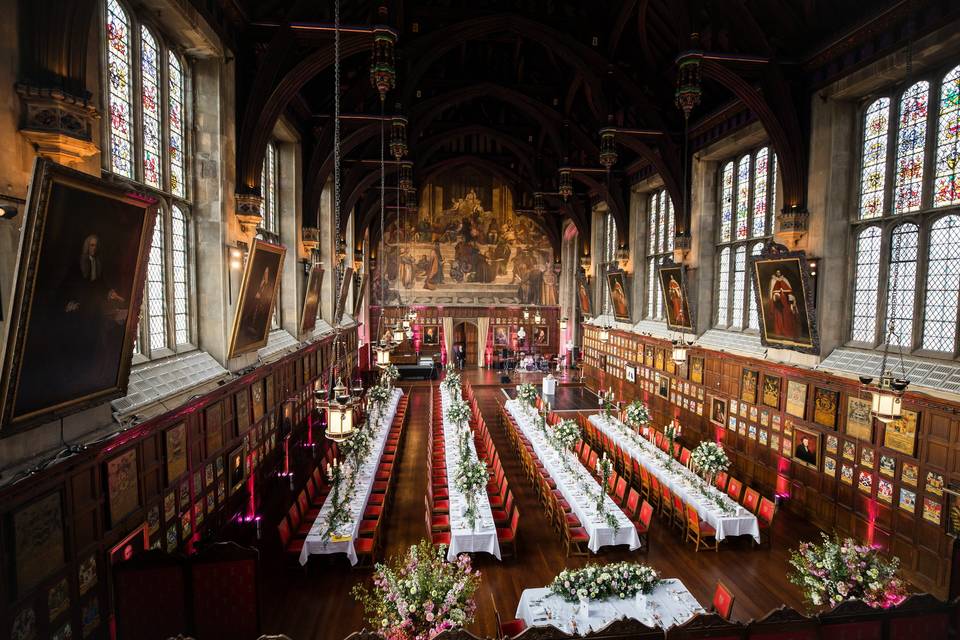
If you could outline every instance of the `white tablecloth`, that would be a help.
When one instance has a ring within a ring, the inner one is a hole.
[[[466,498],[455,486],[454,481],[459,460],[459,441],[461,429],[447,419],[447,409],[455,398],[441,385],[442,425],[445,442],[445,463],[447,474],[450,509],[451,543],[448,549],[448,560],[453,561],[459,553],[485,552],[494,555],[497,559],[501,558],[496,529],[489,500],[484,488],[477,502],[477,518],[472,528],[463,513],[466,506]],[[478,459],[472,433],[469,438],[468,448],[473,462]],[[469,425],[464,425],[463,429],[470,430]]]
[[[760,542],[759,524],[756,517],[734,501],[678,462],[668,463],[669,457],[652,443],[630,429],[616,418],[607,418],[600,413],[589,417],[590,422],[625,450],[629,455],[687,503],[692,505],[703,520],[716,529],[716,537],[719,542],[728,536],[750,535]],[[717,498],[725,505],[726,511],[721,510],[716,503]]]
[[[597,482],[571,452],[566,452],[565,461],[534,422],[536,413],[514,398],[504,403],[523,433],[531,443],[537,456],[555,482],[560,491],[590,536],[588,547],[594,554],[603,546],[627,544],[632,551],[640,547],[639,537],[634,526],[609,495],[602,491]],[[596,507],[597,497],[601,491],[604,496],[604,514],[598,514]],[[613,514],[617,523],[616,529],[607,523],[606,514]]]
[[[323,534],[327,527],[327,519],[332,507],[332,492],[324,503],[306,538],[299,558],[301,565],[305,565],[310,555],[345,553],[353,566],[358,560],[353,542],[359,535],[359,527],[375,481],[376,472],[386,444],[402,392],[399,388],[395,388],[391,399],[375,424],[365,426],[374,430],[372,447],[367,458],[356,471],[355,489],[350,502],[351,519],[328,537],[324,539]],[[345,476],[343,481],[346,488],[348,480]],[[352,472],[345,469],[344,473]]]
[[[698,613],[705,611],[679,579],[662,580],[646,597],[646,604],[642,609],[637,606],[635,598],[623,599],[615,598],[590,602],[589,616],[585,618],[579,613],[580,603],[567,603],[559,596],[550,593],[549,588],[526,589],[522,593],[515,617],[521,619],[529,626],[553,626],[565,632],[583,635],[603,628],[615,620],[623,618],[634,618],[649,627],[669,628],[685,622]]]

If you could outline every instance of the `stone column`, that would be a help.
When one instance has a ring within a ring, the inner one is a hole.
[[[301,230],[303,226],[302,195],[303,190],[300,142],[295,140],[288,141],[284,140],[277,145],[279,172],[278,178],[279,224],[280,241],[287,249],[285,256],[281,282],[280,307],[280,326],[292,335],[298,338],[304,292],[306,285],[303,262],[308,257],[301,244]]]
[[[320,201],[320,225],[319,234],[320,238],[319,253],[325,272],[321,290],[321,318],[332,324],[336,297],[336,281],[335,236],[333,214],[333,180],[328,179],[322,190]]]
[[[717,225],[719,213],[718,188],[718,178],[719,162],[712,160],[706,160],[695,154],[692,159],[691,180],[691,246],[687,258],[687,293],[694,306],[691,312],[695,320],[696,335],[700,335],[712,327],[712,318]]]
[[[648,210],[649,198],[647,193],[641,193],[636,189],[631,189],[630,196],[630,227],[631,231],[630,250],[630,260],[632,267],[631,303],[633,312],[633,319],[637,321],[646,318],[646,286],[649,281],[648,266],[646,251],[649,245],[648,236]]]

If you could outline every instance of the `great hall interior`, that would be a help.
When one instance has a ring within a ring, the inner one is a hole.
[[[15,640],[625,639],[932,640],[960,637],[960,5],[940,0],[0,0],[0,301],[0,638]]]

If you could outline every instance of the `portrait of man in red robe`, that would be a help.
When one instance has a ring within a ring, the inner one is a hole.
[[[778,268],[770,278],[768,293],[771,307],[772,334],[790,339],[795,339],[799,337],[798,328],[799,324],[798,320],[799,312],[796,298],[792,285]]]
[[[807,287],[809,287],[801,256],[759,257],[753,263],[753,286],[761,318],[761,339],[765,345],[817,352],[818,348],[812,306],[809,302]]]

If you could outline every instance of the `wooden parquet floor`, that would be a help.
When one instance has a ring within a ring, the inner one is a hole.
[[[475,387],[480,408],[489,427],[520,510],[520,557],[502,563],[481,554],[474,563],[483,573],[476,622],[469,628],[475,633],[493,637],[496,629],[494,606],[504,619],[512,619],[521,593],[525,588],[544,586],[563,568],[584,566],[587,562],[638,561],[652,565],[665,577],[679,577],[701,603],[708,607],[717,581],[721,580],[736,594],[733,617],[743,621],[757,617],[782,604],[801,607],[800,592],[786,580],[789,552],[799,540],[812,539],[818,530],[808,523],[785,512],[777,513],[772,549],[754,549],[747,538],[724,541],[719,552],[694,552],[691,545],[682,543],[678,530],[655,518],[649,556],[628,552],[625,547],[604,549],[592,558],[566,558],[561,543],[544,516],[532,487],[523,476],[518,458],[498,424],[498,405],[504,397],[497,386],[484,379],[485,385]],[[280,555],[273,525],[264,527],[261,597],[264,633],[285,633],[294,640],[340,639],[363,626],[363,611],[349,593],[354,584],[370,580],[370,572],[351,570],[343,557],[330,561],[312,558],[307,573]],[[410,421],[401,458],[394,506],[386,521],[385,549],[388,555],[400,554],[424,536],[423,498],[426,488],[425,459],[429,388],[421,384],[410,387]]]

